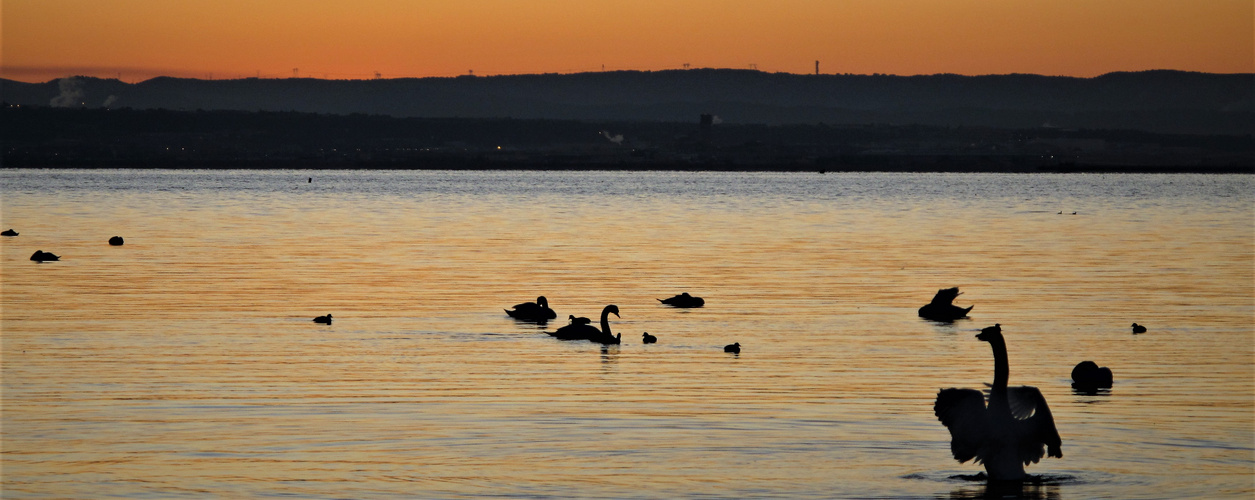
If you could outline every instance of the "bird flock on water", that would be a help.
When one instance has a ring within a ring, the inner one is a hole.
[[[1007,343],[999,323],[982,329],[976,338],[990,345],[994,360],[994,380],[986,390],[950,388],[940,389],[934,403],[934,413],[951,435],[950,451],[961,464],[970,460],[984,466],[989,481],[1023,481],[1027,476],[1023,468],[1046,457],[1062,458],[1062,441],[1055,426],[1052,414],[1040,390],[1030,386],[1011,386]],[[547,334],[561,340],[585,340],[608,345],[622,343],[622,334],[610,331],[609,315],[619,316],[619,306],[611,304],[603,307],[598,328],[589,318],[569,315],[567,324]],[[957,287],[938,290],[931,302],[918,309],[918,316],[929,320],[947,323],[967,318],[974,306],[963,308],[952,303],[961,294]],[[1073,388],[1080,393],[1091,394],[1113,387],[1112,370],[1087,359],[1072,369]],[[505,311],[508,316],[517,320],[543,324],[558,317],[544,296],[538,296],[535,302],[522,302]],[[704,299],[684,292],[666,299],[656,299],[662,304],[677,308],[699,308],[705,305]],[[29,259],[38,263],[60,261],[60,256],[38,249]],[[740,355],[741,346],[738,341],[724,346],[724,352]],[[313,318],[314,323],[330,325],[334,316],[330,313]],[[641,337],[644,344],[658,343],[657,336],[644,332]],[[113,236],[107,243],[112,246],[123,246],[123,237]],[[1145,326],[1132,323],[1132,334],[1147,333]],[[16,237],[20,234],[13,229],[0,232],[0,236]]]

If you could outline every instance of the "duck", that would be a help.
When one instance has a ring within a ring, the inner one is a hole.
[[[738,341],[738,343],[729,344],[724,347],[724,352],[739,354],[741,350],[741,347]]]
[[[17,236],[20,234],[13,229],[9,229],[2,232],[0,232],[0,236]]]
[[[1147,330],[1145,326],[1136,323],[1132,323],[1132,334],[1138,334],[1145,333]]]
[[[59,256],[56,255],[49,252],[44,252],[41,250],[37,250],[30,258],[30,260],[38,262],[59,261]]]
[[[918,310],[918,316],[931,320],[941,322],[951,322],[960,319],[966,318],[968,313],[975,307],[961,308],[952,304],[953,300],[961,293],[957,287],[938,290],[931,302]]]
[[[988,402],[981,390],[950,388],[940,390],[934,405],[934,413],[951,434],[951,453],[961,463],[974,459],[974,463],[983,464],[989,481],[1022,481],[1027,477],[1023,466],[1038,462],[1045,456],[1062,458],[1061,441],[1048,406],[1040,391],[1030,386],[1008,387],[1009,365],[1005,340],[999,324],[983,329],[975,338],[990,344],[994,358],[994,379],[988,390]]]
[[[604,307],[600,316],[601,330],[589,324],[569,324],[560,328],[554,332],[546,332],[550,335],[562,340],[587,340],[604,344],[621,344],[621,334],[612,335],[608,319],[609,313],[619,317],[619,310],[617,306],[612,304]]]
[[[119,236],[113,236],[108,240],[108,244],[112,246],[123,246],[124,242],[123,238]]]
[[[574,325],[587,325],[591,323],[590,319],[586,317],[576,317],[573,315],[569,315],[569,324]]]
[[[328,324],[332,324],[332,314],[329,313],[328,315],[315,317],[313,320],[315,323]]]
[[[544,323],[551,319],[555,319],[557,315],[553,310],[549,308],[547,300],[545,296],[539,296],[535,302],[527,302],[515,305],[512,310],[504,310],[509,316],[518,320]]]
[[[666,299],[655,299],[664,304],[679,308],[696,308],[704,306],[704,298],[691,296],[687,291],[683,293]]]
[[[651,344],[657,342],[657,337],[648,333],[649,332],[643,332],[642,338],[644,344]]]
[[[1100,367],[1093,361],[1086,360],[1077,364],[1071,372],[1071,376],[1073,380],[1072,387],[1078,391],[1091,392],[1097,392],[1097,389],[1104,388],[1111,388],[1113,384],[1113,375],[1111,370],[1106,367]]]

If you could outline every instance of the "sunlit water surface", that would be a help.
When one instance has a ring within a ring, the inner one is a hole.
[[[987,495],[983,482],[960,478],[982,469],[950,458],[948,433],[931,411],[939,387],[979,387],[992,379],[992,352],[974,333],[999,322],[1009,342],[1011,383],[1038,386],[1052,407],[1065,455],[1028,468],[1042,479],[1018,493],[1045,498],[1249,497],[1255,493],[1255,275],[1255,184],[1249,176],[728,173],[45,171],[3,171],[2,226],[22,233],[2,240],[3,498],[399,498],[566,497],[570,498],[807,497],[969,498]],[[625,340],[620,347],[554,340],[535,325],[514,322],[502,309],[544,295],[559,314],[593,317],[608,303],[622,311],[610,324]],[[975,305],[971,318],[948,325],[920,320],[915,312],[938,288],[961,286],[960,305]],[[1069,388],[1071,367],[1085,359],[1113,369],[1117,383],[1110,392],[1084,396]],[[702,309],[672,310],[655,301],[685,290],[707,299]],[[62,255],[62,262],[38,264],[27,259],[37,249]],[[330,327],[310,320],[328,312],[336,318]],[[1149,334],[1131,335],[1132,322],[1148,325]],[[721,350],[734,341],[744,346],[739,356]],[[656,345],[639,342],[645,330],[660,338]],[[114,234],[126,238],[121,248],[105,244]]]

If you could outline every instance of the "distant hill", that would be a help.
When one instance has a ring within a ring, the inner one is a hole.
[[[800,75],[740,70],[696,69],[650,72],[628,71],[591,73],[439,78],[362,80],[272,79],[202,80],[163,77],[132,84],[116,80],[79,77],[34,84],[0,79],[0,96],[6,102],[20,105],[189,110],[293,111],[330,114],[374,114],[387,116],[690,122],[706,112],[729,124],[873,124],[1082,129],[1125,129],[1167,133],[1247,135],[1255,132],[1255,74],[1213,74],[1171,71],[1113,73],[1093,78],[1056,77],[1020,74],[983,76]]]

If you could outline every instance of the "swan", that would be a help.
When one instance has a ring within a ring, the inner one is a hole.
[[[951,450],[955,459],[962,463],[972,459],[984,465],[990,481],[1016,481],[1025,479],[1024,466],[1038,461],[1047,454],[1051,457],[1062,458],[1061,441],[1046,402],[1037,388],[1028,386],[1008,387],[1009,367],[1005,341],[1002,335],[1000,324],[984,328],[976,338],[989,343],[993,350],[995,369],[993,384],[989,387],[988,406],[983,392],[973,389],[945,388],[939,391],[934,407],[935,414],[948,429],[952,437]]]
[[[504,310],[507,314],[515,319],[534,322],[543,323],[550,319],[556,318],[556,312],[549,308],[547,300],[544,296],[539,296],[535,302],[526,302],[513,306],[513,310]]]
[[[1147,330],[1145,326],[1136,323],[1132,323],[1132,330],[1133,334],[1138,334],[1145,333]]]
[[[733,344],[729,344],[724,347],[724,352],[739,354],[741,349],[739,343],[735,343]]]
[[[643,339],[643,343],[648,344],[657,343],[657,337],[653,335],[648,334],[648,332],[643,332],[642,339]]]
[[[665,299],[655,299],[664,304],[679,308],[693,308],[702,307],[704,304],[704,299],[691,296],[688,292]]]
[[[591,323],[590,319],[586,317],[578,317],[578,318],[573,315],[569,315],[569,324],[578,325],[587,325]]]
[[[1095,392],[1100,388],[1111,388],[1113,384],[1113,375],[1111,370],[1106,367],[1099,367],[1095,362],[1086,360],[1080,363],[1072,370],[1071,375],[1073,381],[1072,388],[1082,391]]]
[[[619,311],[616,305],[606,305],[601,314],[601,330],[588,324],[580,324],[574,323],[564,326],[553,332],[546,332],[550,335],[563,340],[587,340],[604,344],[619,344],[621,340],[621,334],[612,336],[607,316],[612,313],[619,317]]]
[[[332,323],[332,314],[328,314],[324,316],[315,317],[313,320],[315,323],[330,324]]]
[[[17,236],[20,234],[13,229],[9,229],[2,232],[0,232],[0,236]]]
[[[123,246],[124,242],[123,238],[119,236],[113,236],[108,241],[109,245],[114,246]]]
[[[44,252],[41,250],[37,250],[30,258],[30,260],[38,262],[55,261],[59,261],[59,256],[56,255],[49,252]]]
[[[935,321],[948,322],[960,319],[965,318],[974,306],[969,306],[967,309],[952,305],[953,300],[961,293],[957,287],[938,290],[931,302],[918,310],[918,316]]]

